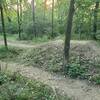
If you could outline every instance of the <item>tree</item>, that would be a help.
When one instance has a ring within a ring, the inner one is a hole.
[[[32,9],[33,21],[33,32],[36,38],[37,35],[36,33],[35,20],[35,2],[36,1],[32,0],[31,5],[32,3]]]
[[[21,39],[21,30],[22,18],[22,0],[17,0],[17,12],[18,24],[18,29],[19,39]]]
[[[47,0],[44,0],[43,5],[44,10],[43,8],[44,11],[43,16],[44,26],[45,26],[46,18],[46,4]],[[43,32],[45,33],[45,27],[44,30]]]
[[[44,17],[43,15],[44,22],[45,24],[45,18],[46,14],[45,16],[46,12],[46,4],[47,0],[44,0],[43,4],[44,10]]]
[[[75,1],[74,0],[70,0],[70,4],[68,17],[67,26],[65,38],[65,42],[64,51],[64,65],[68,64],[69,62],[69,56],[70,44],[71,36],[72,24],[74,12],[74,5]]]
[[[5,48],[8,49],[7,43],[7,39],[5,30],[5,26],[4,13],[4,8],[3,8],[4,6],[4,2],[2,0],[0,3],[0,9],[1,15],[2,27],[4,39]]]
[[[99,1],[97,0],[95,5],[94,14],[94,18],[93,29],[94,35],[93,33],[93,37],[96,41],[97,37],[96,39],[97,26],[97,21],[98,13],[99,5]]]
[[[52,0],[52,33],[51,37],[54,38],[54,0]]]

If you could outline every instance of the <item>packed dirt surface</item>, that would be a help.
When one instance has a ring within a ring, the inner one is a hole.
[[[37,45],[32,45],[32,42],[31,43],[25,42],[25,41],[10,41],[8,40],[8,44],[9,46],[14,46],[15,47],[31,48],[31,47],[34,48],[34,47],[40,47],[40,46],[44,46],[47,45],[48,46],[48,45],[52,45],[53,44],[53,45],[58,45],[61,44],[65,42],[63,40],[55,40],[55,41],[50,41],[50,42],[42,43]],[[89,40],[89,41],[85,41],[84,39],[83,41],[73,40],[71,42],[72,45],[77,45],[78,47],[80,45],[84,46],[84,45],[91,46],[95,50],[99,52],[98,50],[100,50],[100,48],[97,48],[97,46],[96,45],[97,43],[95,41],[91,41]],[[3,40],[0,40],[0,45],[4,45],[4,41]],[[97,49],[98,49],[98,50]]]
[[[7,70],[14,72],[18,71],[20,73],[24,76],[31,79],[35,79],[46,84],[50,86],[54,89],[54,91],[58,92],[58,91],[62,93],[63,94],[67,94],[70,98],[71,96],[72,100],[100,100],[100,87],[98,86],[92,86],[88,85],[85,81],[76,80],[68,78],[69,77],[64,78],[64,77],[60,75],[56,75],[52,73],[52,74],[48,72],[42,70],[38,68],[30,67],[24,67],[23,65],[13,64],[9,64],[2,62],[0,62],[1,65],[0,65],[3,71],[6,67]]]
[[[32,45],[28,45],[22,42],[18,41],[14,42],[16,41],[8,41],[7,44],[8,42],[8,46],[18,47],[23,48],[30,48],[35,46]],[[4,41],[2,40],[0,40],[0,45],[4,45]]]
[[[50,86],[55,90],[53,91],[58,91],[62,93],[66,94],[74,100],[100,100],[100,86],[95,86],[89,85],[86,81],[80,80],[76,80],[68,78],[69,77],[64,78],[64,76],[55,74],[54,73],[50,73],[38,68],[35,66],[27,66],[13,63],[15,64],[11,64],[3,62],[0,62],[2,69],[8,68],[7,69],[13,72],[17,71],[22,74],[22,75],[31,79],[35,79],[44,83]],[[96,42],[90,41],[73,41],[75,40],[71,41],[71,50],[72,54],[80,55],[80,51],[82,55],[84,54],[85,59],[89,60],[88,59],[88,58],[93,60],[94,62],[94,59],[100,60],[100,48],[98,47]],[[37,45],[28,44],[17,42],[8,42],[8,45],[16,47],[29,48],[41,48],[46,49],[46,51],[51,49],[56,51],[59,50],[60,47],[62,51],[63,49],[63,40],[57,40],[55,41],[54,41]],[[0,41],[0,45],[3,45],[3,43],[4,42]],[[94,72],[93,73],[94,75]]]

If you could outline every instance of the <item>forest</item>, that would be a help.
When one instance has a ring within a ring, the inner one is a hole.
[[[100,100],[100,0],[0,0],[0,100]]]

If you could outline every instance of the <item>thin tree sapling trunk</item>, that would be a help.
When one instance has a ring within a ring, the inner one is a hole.
[[[99,5],[99,1],[96,1],[94,12],[94,20],[93,29],[94,35],[93,33],[93,38],[96,40],[97,26],[97,21],[98,13]]]
[[[72,24],[74,12],[74,9],[75,11],[74,6],[75,0],[70,0],[70,4],[68,18],[67,25],[65,37],[65,41],[64,52],[64,67],[69,64],[69,56],[70,44],[71,36]]]
[[[7,40],[5,29],[5,25],[4,18],[3,8],[1,4],[0,6],[1,18],[2,23],[2,27],[4,39],[5,48],[8,49]]]

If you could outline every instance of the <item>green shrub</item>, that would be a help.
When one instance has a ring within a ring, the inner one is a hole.
[[[53,92],[52,88],[51,88],[48,86],[36,81],[37,80],[30,80],[21,76],[21,75],[17,73],[18,74],[8,75],[4,74],[6,73],[0,73],[0,82],[2,83],[0,87],[0,100],[56,100],[56,98]]]
[[[31,33],[21,33],[21,39],[24,40],[33,40],[31,39],[35,36]]]
[[[5,60],[10,60],[15,58],[24,50],[17,48],[9,47],[7,51],[7,49],[4,49],[6,48],[2,46],[1,48],[0,46],[0,59],[2,60],[7,59]]]
[[[83,77],[86,71],[87,70],[83,67],[79,65],[81,64],[73,64],[75,63],[71,64],[70,65],[65,68],[67,68],[66,73],[67,74],[71,77],[74,78],[80,77],[79,78]]]
[[[1,85],[7,82],[9,79],[7,76],[8,75],[6,75],[0,71],[0,85]]]
[[[90,81],[96,84],[100,85],[100,75],[98,74],[99,75],[95,75],[90,78]]]
[[[59,93],[58,90],[54,91],[53,90],[52,88],[47,85],[45,85],[42,83],[35,80],[31,80],[24,77],[18,72],[16,72],[12,74],[8,72],[5,73],[4,71],[2,72],[0,72],[0,82],[3,84],[0,84],[0,100],[70,100],[72,99],[67,96],[67,95]]]

